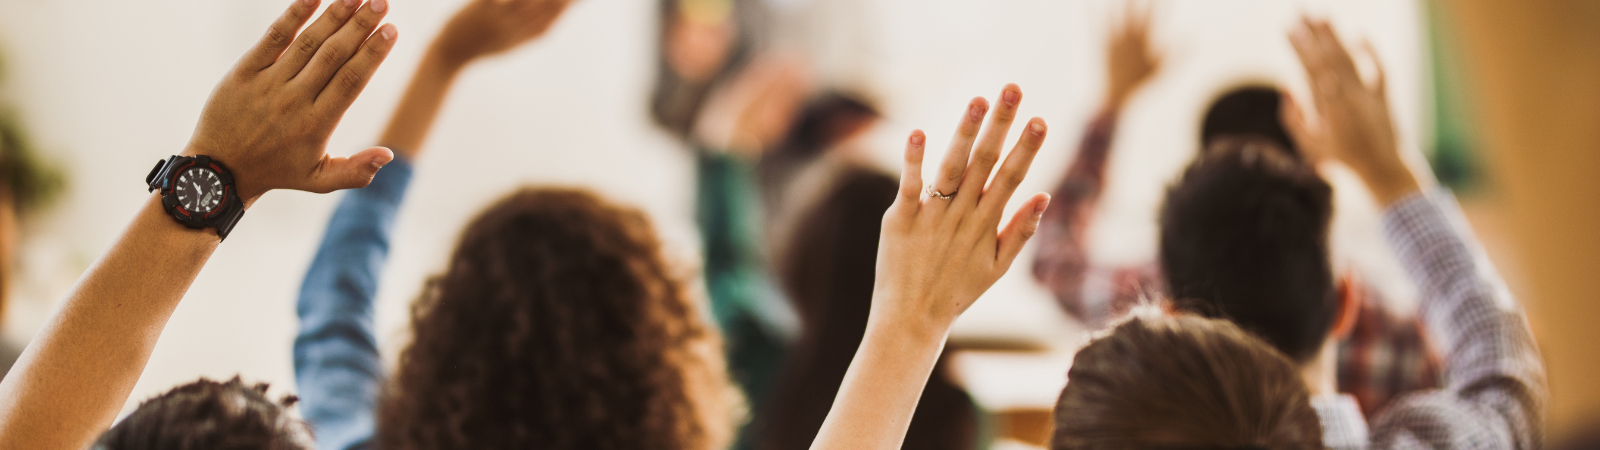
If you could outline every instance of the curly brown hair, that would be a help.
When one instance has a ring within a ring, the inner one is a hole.
[[[389,450],[523,448],[572,449],[711,449],[723,447],[731,437],[737,399],[720,353],[720,339],[660,254],[660,244],[647,218],[637,210],[614,205],[584,190],[524,188],[495,203],[467,226],[445,273],[432,279],[412,309],[413,341],[404,352],[379,408],[379,445]]]

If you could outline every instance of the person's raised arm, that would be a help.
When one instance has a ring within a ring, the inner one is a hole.
[[[373,304],[380,274],[388,256],[396,217],[413,173],[413,162],[457,73],[474,60],[511,49],[541,36],[565,10],[569,0],[474,0],[462,8],[436,37],[395,112],[380,142],[400,155],[365,188],[349,192],[336,208],[301,287],[296,308],[300,322],[294,346],[294,366],[303,415],[316,431],[318,449],[344,449],[370,446],[375,430],[375,410],[380,390],[383,369],[373,322]]]
[[[152,195],[112,247],[85,272],[0,385],[0,449],[83,449],[111,424],[141,374],[167,320],[221,239],[211,230],[186,229],[164,211],[160,197]],[[392,48],[398,33],[392,25],[379,26],[388,8],[386,1],[338,1],[304,31],[296,34],[317,10],[317,0],[297,0],[270,28],[258,44],[241,58],[213,92],[183,155],[207,155],[231,168],[239,198],[247,206],[270,189],[290,189],[323,192],[364,186],[393,155],[385,148],[369,148],[350,157],[331,157],[323,151],[332,130]]]
[[[1083,288],[1090,271],[1087,238],[1087,229],[1093,218],[1106,183],[1105,174],[1119,113],[1129,98],[1159,71],[1162,57],[1150,42],[1151,12],[1147,4],[1142,11],[1131,2],[1121,22],[1108,36],[1106,59],[1107,88],[1105,102],[1087,126],[1064,177],[1053,194],[1052,201],[1055,207],[1041,220],[1037,247],[1032,268],[1035,278],[1052,291],[1060,305],[1070,314],[1096,328],[1101,327],[1119,306],[1113,304],[1110,296],[1097,298],[1084,295]]]
[[[879,248],[874,292],[866,334],[823,425],[811,449],[899,449],[919,399],[953,322],[1008,269],[1026,241],[1033,235],[1050,198],[1041,192],[1027,199],[1002,230],[1000,226],[1006,204],[1020,184],[1046,135],[1046,125],[1038,117],[1027,122],[1017,143],[989,182],[1021,100],[1021,90],[1008,84],[1000,96],[1000,104],[980,137],[980,128],[989,106],[983,97],[971,100],[934,180],[924,192],[921,175],[926,135],[914,130],[908,142],[899,195],[885,216]]]
[[[502,53],[534,40],[547,31],[573,0],[472,0],[454,15],[428,48],[403,97],[378,142],[392,149],[403,158],[411,159],[418,153],[452,84],[463,68],[481,58]]]
[[[1427,446],[1437,448],[1539,448],[1547,393],[1542,362],[1523,313],[1485,257],[1449,194],[1424,190],[1429,177],[1420,177],[1403,161],[1389,113],[1381,64],[1374,82],[1364,84],[1351,57],[1326,21],[1307,20],[1290,37],[1309,77],[1317,122],[1312,122],[1294,105],[1285,107],[1284,120],[1298,141],[1316,144],[1305,147],[1317,155],[1343,163],[1357,173],[1383,208],[1385,232],[1402,265],[1419,287],[1420,314],[1434,346],[1443,353],[1445,390],[1410,396],[1396,402],[1373,421],[1372,442],[1374,448]]]

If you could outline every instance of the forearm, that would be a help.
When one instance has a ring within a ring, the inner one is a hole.
[[[1088,305],[1082,292],[1083,284],[1089,270],[1087,250],[1086,232],[1104,185],[1106,163],[1116,123],[1116,107],[1106,107],[1090,122],[1064,178],[1052,197],[1053,205],[1041,222],[1037,237],[1039,249],[1035,256],[1033,270],[1035,277],[1052,291],[1064,309],[1085,322],[1099,325],[1105,318],[1103,312],[1109,310],[1102,305]]]
[[[374,431],[374,414],[383,370],[373,325],[373,305],[381,273],[388,257],[396,216],[412,175],[412,166],[405,159],[397,159],[382,170],[366,188],[348,192],[337,207],[303,283],[297,302],[297,313],[300,323],[294,346],[294,365],[303,415],[317,431],[318,449],[347,449],[369,444]]]
[[[220,241],[212,230],[191,230],[176,223],[163,211],[159,197],[152,196],[111,249],[87,270],[0,385],[0,448],[61,449],[83,449],[114,420],[143,370],[166,323],[186,291]]]
[[[941,353],[948,330],[944,327],[889,322],[884,318],[898,316],[874,314],[870,319],[864,338],[851,363],[831,409],[811,447],[815,449],[900,449],[924,387]]]
[[[398,154],[410,159],[415,159],[432,127],[452,84],[468,61],[448,56],[435,46],[426,53],[379,140],[379,144],[388,147]]]

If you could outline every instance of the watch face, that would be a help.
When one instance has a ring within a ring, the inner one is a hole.
[[[223,199],[223,186],[216,172],[204,167],[192,167],[181,172],[175,182],[174,191],[182,207],[190,212],[204,214],[210,212],[219,206]]]

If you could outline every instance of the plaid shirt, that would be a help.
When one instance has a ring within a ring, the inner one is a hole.
[[[1062,308],[1092,328],[1099,328],[1147,299],[1160,298],[1164,283],[1154,262],[1120,267],[1095,266],[1089,262],[1085,232],[1092,221],[1105,183],[1105,173],[1116,125],[1116,109],[1102,110],[1088,125],[1062,183],[1053,194],[1052,207],[1047,210],[1034,240],[1039,247],[1033,266],[1034,276],[1054,294]],[[1360,316],[1350,334],[1339,345],[1338,390],[1351,395],[1355,402],[1334,402],[1372,417],[1405,393],[1439,387],[1439,360],[1424,342],[1420,321],[1388,310],[1388,302],[1372,289],[1356,286],[1355,291],[1364,296]]]
[[[1421,291],[1421,317],[1432,341],[1445,356],[1445,388],[1409,394],[1380,412],[1369,431],[1355,408],[1329,406],[1325,398],[1316,402],[1325,427],[1325,443],[1334,448],[1411,448],[1540,449],[1547,396],[1543,366],[1525,316],[1475,242],[1452,197],[1446,192],[1429,194],[1415,194],[1394,204],[1384,215],[1385,232],[1400,260]]]

